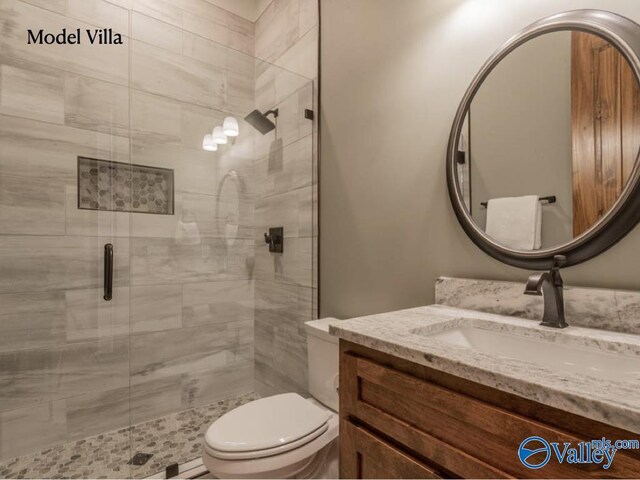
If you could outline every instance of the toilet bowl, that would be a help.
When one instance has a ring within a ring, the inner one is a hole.
[[[338,416],[336,412],[338,407],[337,381],[338,367],[338,340],[328,334],[328,324],[335,319],[329,318],[306,323],[309,367],[309,390],[313,397],[306,399],[295,393],[286,393],[263,398],[245,404],[223,415],[212,424],[207,431],[203,443],[203,462],[213,476],[220,478],[338,478]]]

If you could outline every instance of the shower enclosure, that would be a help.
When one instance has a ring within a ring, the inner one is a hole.
[[[306,390],[306,344],[303,322],[316,316],[316,156],[318,8],[316,0],[274,0],[254,19],[220,8],[215,0],[2,0],[0,12],[0,478],[142,478],[199,458],[202,434],[213,420],[229,409],[263,395]],[[42,28],[45,34],[80,31],[81,44],[28,44],[27,31]],[[253,111],[263,112],[278,109],[274,130],[262,134],[243,119]],[[238,122],[238,135],[217,137],[219,142],[205,151],[202,140],[230,117]],[[90,44],[87,31],[106,28],[122,35],[123,44]],[[270,253],[263,236],[272,227],[283,227],[283,253]]]

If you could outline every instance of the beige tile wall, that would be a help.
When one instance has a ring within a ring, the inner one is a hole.
[[[274,0],[255,24],[202,0],[2,0],[0,12],[0,460],[256,389],[261,392],[306,391],[306,338],[302,322],[315,318],[317,291],[315,256],[317,248],[316,209],[316,123],[303,118],[304,109],[316,106],[318,0]],[[175,215],[166,216],[77,210],[76,164],[77,155],[174,169],[175,177]],[[201,150],[202,136],[229,114],[241,118],[254,108],[264,109],[279,107],[278,131],[262,137],[241,121],[241,137],[215,154]],[[47,30],[110,27],[126,35],[123,46],[26,46],[25,29],[36,25]],[[102,249],[106,242],[114,243],[116,254],[114,300],[102,301]],[[269,226],[285,226],[285,254],[269,254],[261,236]]]
[[[317,245],[316,198],[316,122],[304,119],[304,109],[315,109],[317,93],[318,0],[273,0],[255,23],[255,56],[262,61],[256,65],[255,102],[261,110],[279,107],[278,132],[259,137],[256,141],[255,186],[256,191],[255,212],[256,245],[255,276],[255,364],[256,390],[264,395],[288,391],[307,393],[307,346],[304,322],[316,318],[317,289],[316,252]],[[271,226],[283,226],[285,238],[284,253],[280,255],[268,253],[261,235]]]
[[[2,0],[0,14],[0,460],[61,443],[253,390],[254,220],[254,133],[241,123],[242,136],[215,154],[201,150],[202,136],[229,113],[241,118],[255,106],[254,24],[202,0]],[[77,155],[174,169],[176,215],[166,216],[77,210]],[[105,26],[125,34],[124,46],[27,46],[25,29],[36,26],[51,31]],[[102,301],[102,251],[105,243],[114,243],[116,255],[114,300]],[[235,170],[240,180],[239,198],[220,186],[228,171]],[[237,215],[238,229],[234,242],[228,241],[226,226],[229,211]]]

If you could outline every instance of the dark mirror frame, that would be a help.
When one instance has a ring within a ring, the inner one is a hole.
[[[501,246],[476,225],[465,205],[457,175],[457,148],[465,117],[473,99],[484,81],[502,59],[521,45],[544,34],[561,31],[580,31],[600,36],[616,47],[626,59],[634,72],[636,79],[640,84],[640,25],[627,18],[610,12],[597,10],[574,10],[551,16],[534,23],[518,33],[497,50],[483,66],[468,88],[458,108],[449,139],[447,155],[447,181],[451,203],[459,222],[466,233],[479,248],[491,256],[509,265],[532,270],[543,270],[551,268],[554,255],[564,255],[567,259],[566,266],[578,264],[596,256],[613,246],[635,227],[640,220],[640,166],[637,160],[627,183],[611,210],[588,230],[568,243],[552,248],[533,251],[518,251]]]

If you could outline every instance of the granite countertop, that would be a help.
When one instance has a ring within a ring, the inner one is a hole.
[[[537,321],[467,310],[441,305],[428,306],[332,322],[329,333],[342,339],[510,393],[636,433],[640,433],[640,374],[631,379],[609,379],[566,373],[523,361],[479,352],[470,348],[446,343],[424,335],[441,332],[452,327],[469,324],[481,328],[490,326],[490,330],[527,336],[575,347],[591,347],[610,353],[619,353],[640,359],[640,336],[572,326],[562,331],[539,326]]]

